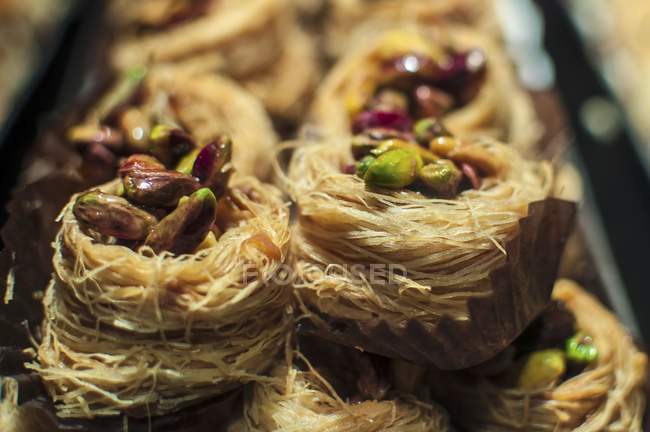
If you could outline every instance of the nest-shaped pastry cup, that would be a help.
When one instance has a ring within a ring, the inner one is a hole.
[[[141,64],[159,63],[187,72],[216,72],[232,77],[257,97],[274,117],[293,123],[297,122],[303,117],[308,101],[321,75],[321,65],[315,41],[301,30],[296,18],[295,5],[290,0],[247,0],[242,2],[215,1],[207,15],[149,35],[131,34],[121,31],[125,36],[118,39],[112,54],[112,63],[119,69],[126,69]],[[116,11],[131,9],[120,0],[114,6]]]
[[[345,401],[336,392],[330,382],[310,365],[301,370],[294,366],[281,365],[275,367],[272,375],[277,381],[255,384],[247,394],[243,418],[230,427],[229,432],[264,432],[269,431],[318,432],[341,431],[369,432],[374,431],[407,432],[429,431],[434,432],[444,432],[450,429],[446,412],[437,405],[421,402],[411,396],[401,395],[392,395],[381,401],[367,400],[356,403]],[[342,365],[331,365],[336,369]]]
[[[548,198],[550,180],[542,173],[546,165],[523,160],[511,147],[495,143],[489,147],[511,164],[505,177],[477,190],[467,190],[452,200],[430,199],[411,191],[377,191],[366,187],[360,178],[340,173],[340,167],[350,162],[351,157],[341,150],[343,143],[328,143],[298,148],[291,163],[288,184],[298,205],[298,220],[293,232],[291,255],[295,271],[294,288],[307,313],[303,331],[378,354],[419,364],[432,364],[443,369],[460,369],[480,363],[497,354],[517,337],[548,303],[565,241],[573,227],[575,203]],[[373,271],[373,263],[384,266]]]
[[[283,54],[274,64],[260,72],[245,77],[240,80],[243,86],[261,101],[272,117],[294,123],[302,119],[307,111],[309,102],[322,75],[322,69],[315,41],[307,34],[297,27],[288,31],[285,37]]]
[[[24,401],[23,388],[14,378],[4,378],[2,398],[0,402],[0,430],[7,432],[122,432],[126,430],[133,432],[178,432],[225,432],[226,428],[223,419],[229,417],[233,411],[240,409],[243,395],[241,391],[234,391],[171,414],[157,417],[137,418],[123,416],[119,417],[104,417],[92,419],[70,418],[61,418],[57,416],[54,407],[48,397],[43,395]]]
[[[531,98],[519,85],[511,63],[500,45],[487,35],[465,27],[444,27],[425,29],[406,26],[399,28],[371,28],[354,40],[350,48],[328,74],[317,91],[310,113],[311,120],[326,131],[339,135],[350,134],[351,119],[348,110],[349,100],[369,100],[368,82],[374,83],[381,75],[380,63],[382,48],[388,44],[392,46],[398,39],[401,49],[395,49],[395,54],[407,54],[409,44],[413,45],[413,52],[420,52],[424,43],[435,51],[447,47],[460,51],[480,47],[487,59],[487,72],[485,80],[476,96],[463,106],[455,109],[444,115],[442,119],[448,129],[456,135],[469,138],[487,135],[506,142],[526,154],[535,154],[537,144],[542,135],[542,130]]]
[[[230,79],[207,73],[186,74],[162,67],[158,72],[152,84],[173,96],[175,112],[180,123],[186,127],[195,139],[203,143],[220,135],[227,134],[232,138],[234,144],[233,157],[233,164],[240,173],[247,175],[253,175],[263,180],[269,180],[271,173],[271,159],[277,139],[272,123],[262,104],[254,96]]]
[[[290,3],[285,0],[268,0],[214,1],[204,15],[168,28],[142,33],[130,28],[129,22],[131,18],[125,19],[132,11],[131,2],[127,0],[113,1],[113,14],[117,35],[111,54],[111,63],[118,69],[123,70],[139,65],[168,62],[177,63],[208,53],[223,65],[228,74],[240,78],[270,66],[282,55],[284,36],[288,28],[294,25],[294,18]]]
[[[175,257],[165,253],[156,256],[148,247],[135,251],[125,247],[98,243],[82,231],[72,212],[73,198],[62,214],[63,225],[55,243],[54,267],[55,276],[46,295],[43,339],[38,350],[38,360],[30,367],[39,373],[61,417],[85,417],[115,415],[125,412],[135,416],[164,414],[223,393],[243,382],[259,379],[283,344],[291,322],[288,306],[291,299],[289,289],[272,281],[286,256],[289,242],[288,210],[277,189],[249,177],[235,177],[231,182],[231,192],[245,209],[240,222],[226,231],[215,246],[193,254]],[[109,192],[117,188],[117,181],[101,187]]]
[[[594,431],[641,431],[646,399],[644,389],[647,370],[647,356],[636,348],[631,337],[614,315],[603,307],[594,297],[570,280],[560,280],[555,284],[553,298],[561,301],[576,315],[577,327],[592,337],[599,353],[597,361],[572,378],[539,391],[527,392],[514,388],[506,388],[486,379],[460,372],[431,372],[431,379],[437,384],[432,389],[436,397],[455,414],[455,421],[467,430],[496,431]]]
[[[415,22],[422,26],[463,25],[478,29],[483,33],[497,36],[500,32],[499,27],[492,4],[483,0],[436,0],[432,1],[412,0],[333,0],[329,6],[330,10],[325,26],[325,45],[328,56],[338,57],[348,45],[355,32],[379,23],[383,24],[405,22],[410,23]]]

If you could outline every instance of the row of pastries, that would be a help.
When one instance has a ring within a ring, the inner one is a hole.
[[[113,80],[62,134],[73,157],[61,169],[102,181],[71,196],[58,215],[50,284],[43,288],[43,319],[26,367],[41,380],[49,401],[38,408],[21,399],[19,382],[6,378],[0,413],[0,431],[84,430],[299,431],[640,431],[645,407],[646,358],[614,315],[574,281],[557,278],[564,247],[574,227],[577,203],[562,199],[557,160],[543,161],[545,126],[528,91],[521,87],[502,42],[492,2],[469,0],[249,0],[234,2],[219,0],[110,0],[107,11],[111,42],[105,52]]]

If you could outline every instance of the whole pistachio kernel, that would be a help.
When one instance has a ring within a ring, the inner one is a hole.
[[[462,172],[456,167],[454,163],[448,160],[441,159],[431,164],[425,165],[420,171],[419,176],[422,181],[439,196],[446,197],[454,197],[457,193],[459,185],[462,179]]]
[[[177,171],[183,174],[190,175],[192,174],[193,167],[196,159],[202,148],[196,148],[191,151],[180,159],[180,160],[176,166],[176,171]]]
[[[144,239],[157,222],[156,218],[143,210],[131,204],[124,198],[104,193],[98,190],[94,190],[83,194],[78,197],[73,207],[73,212],[78,221],[83,225],[102,235],[125,240],[137,240]]]
[[[203,185],[211,188],[213,192],[219,196],[223,195],[228,185],[229,178],[232,175],[233,169],[231,162],[232,156],[232,140],[228,137],[222,136],[205,145],[200,151],[195,159],[192,170],[192,175],[198,179]]]
[[[177,208],[164,218],[155,226],[145,240],[145,245],[149,246],[157,253],[167,251],[177,254],[192,253],[203,242],[215,221],[217,210],[217,201],[215,196],[209,188],[201,188],[188,197],[183,197],[179,202]]]
[[[587,364],[596,361],[598,357],[598,351],[595,345],[593,345],[593,341],[591,337],[582,332],[578,332],[577,334],[566,341],[565,348],[567,359],[573,362]]]
[[[169,166],[180,158],[185,155],[195,147],[193,139],[184,131],[180,128],[164,124],[157,124],[151,130],[149,136],[149,152],[166,165]]]
[[[418,154],[418,155],[424,163],[432,163],[438,160],[439,157],[427,150],[414,143],[396,138],[392,138],[381,141],[375,148],[370,151],[372,155],[377,157],[391,150],[402,149],[413,151]]]
[[[566,364],[564,352],[558,349],[549,349],[531,353],[521,360],[521,368],[517,382],[519,388],[532,391],[542,389],[550,385],[563,376],[566,370]]]
[[[370,155],[368,155],[363,158],[356,163],[356,175],[362,178],[364,178],[365,175],[369,167],[376,159],[376,158]]]
[[[176,206],[181,198],[199,189],[200,185],[194,177],[170,170],[133,170],[124,175],[123,182],[126,197],[133,203],[160,208],[164,207],[168,208]]]
[[[445,157],[449,155],[454,149],[458,147],[458,144],[455,138],[450,136],[440,136],[432,139],[429,143],[429,147],[430,151],[438,155]]]
[[[400,189],[410,185],[415,181],[418,171],[422,165],[422,161],[420,157],[415,151],[408,149],[395,149],[382,154],[370,164],[365,174],[364,179],[367,185],[381,187],[389,189]]]
[[[428,146],[431,140],[443,136],[451,136],[451,135],[440,121],[435,118],[423,118],[415,123],[413,131],[417,140],[420,144]]]

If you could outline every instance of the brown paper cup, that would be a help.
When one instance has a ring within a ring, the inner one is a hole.
[[[434,365],[440,369],[449,370],[471,367],[489,359],[509,345],[538,315],[548,305],[565,243],[573,227],[576,210],[576,203],[555,199],[548,199],[530,204],[528,216],[519,221],[519,234],[505,245],[508,257],[505,264],[492,272],[486,280],[478,282],[491,285],[491,295],[468,299],[469,319],[460,321],[444,315],[434,326],[426,327],[416,320],[408,320],[399,326],[379,318],[359,321],[335,318],[319,313],[322,323],[304,321],[299,331],[377,354],[423,365]]]

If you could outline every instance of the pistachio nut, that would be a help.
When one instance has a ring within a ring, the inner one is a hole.
[[[418,154],[418,155],[424,163],[432,163],[438,160],[438,156],[414,143],[398,139],[386,139],[388,140],[381,141],[370,153],[375,156],[379,156],[388,151],[396,149],[404,149],[412,151]]]
[[[431,141],[436,138],[441,137],[451,136],[450,132],[445,127],[441,121],[435,118],[424,118],[416,122],[414,126],[414,132],[416,140],[422,145],[428,146]]]
[[[457,195],[459,186],[463,176],[460,170],[456,167],[454,163],[445,159],[441,159],[433,163],[425,165],[420,171],[419,176],[424,183],[439,196],[447,198],[453,197]]]
[[[578,333],[566,341],[565,348],[567,359],[573,362],[587,364],[596,361],[598,357],[598,350],[593,343],[593,339],[589,336],[582,332],[578,332]]]
[[[124,140],[122,134],[117,130],[110,127],[97,124],[83,124],[72,127],[68,130],[67,137],[69,141],[75,144],[84,145],[95,143],[100,144],[108,148],[115,150],[119,150],[123,145]]]
[[[210,188],[220,197],[227,187],[228,181],[232,172],[232,166],[230,163],[232,156],[232,141],[227,137],[221,137],[204,146],[197,155],[192,168],[192,175],[197,178],[205,186]]]
[[[177,205],[181,197],[189,194],[199,189],[200,185],[194,177],[170,170],[148,171],[139,171],[135,170],[124,176],[123,181],[126,197],[132,202],[137,204],[155,207],[173,207]]]
[[[382,154],[370,164],[364,177],[366,184],[391,189],[401,189],[413,183],[422,164],[422,160],[418,153],[410,149],[399,149],[390,150]]]
[[[121,163],[119,168],[118,173],[122,178],[132,172],[137,171],[156,171],[165,170],[165,166],[162,164],[155,158],[151,156],[143,154],[137,154],[129,157]]]
[[[432,139],[429,143],[429,147],[430,151],[434,153],[443,157],[446,157],[458,147],[458,141],[454,137],[448,136],[440,136]]]
[[[180,128],[163,124],[158,124],[153,127],[149,135],[149,152],[165,164],[165,166],[170,166],[193,149],[196,146],[192,138],[184,131]]]
[[[202,148],[195,148],[188,153],[180,159],[175,169],[179,172],[184,174],[191,175],[195,161],[198,155]]]
[[[407,96],[397,90],[387,89],[383,89],[378,92],[370,101],[367,108],[374,111],[396,111],[407,112],[409,107],[409,100]]]
[[[417,111],[420,116],[437,117],[441,117],[454,107],[455,103],[454,97],[448,93],[434,86],[424,84],[416,87],[413,91],[414,99],[417,105]]]
[[[471,144],[469,145],[457,146],[447,154],[447,157],[457,163],[466,163],[478,169],[483,174],[487,176],[498,176],[506,168],[506,163],[493,154],[486,148],[478,144]]]
[[[474,167],[469,164],[465,163],[461,163],[460,165],[462,173],[468,178],[471,184],[472,188],[477,189],[481,187],[482,180]]]
[[[120,116],[119,125],[124,134],[126,143],[129,151],[141,153],[148,151],[148,139],[150,126],[148,117],[138,108],[129,108]]]
[[[412,141],[414,138],[413,134],[409,132],[401,132],[393,129],[381,128],[370,128],[361,133],[354,136],[351,142],[351,147],[353,155],[357,160],[369,154],[384,141],[395,139],[407,142]]]
[[[209,188],[201,188],[179,202],[178,207],[158,223],[147,237],[144,243],[158,253],[168,251],[177,254],[193,253],[206,237],[215,221],[217,210],[217,201],[215,196]]]
[[[140,240],[146,237],[157,222],[156,218],[145,211],[131,204],[124,198],[104,193],[98,190],[94,190],[81,195],[77,198],[73,207],[73,212],[78,221],[83,225],[103,235],[125,240]]]
[[[537,351],[530,354],[521,359],[520,363],[521,369],[520,369],[517,383],[519,388],[530,391],[542,389],[550,385],[555,382],[563,376],[566,370],[566,364],[564,352],[558,349],[549,349],[547,350]]]
[[[357,176],[364,178],[365,175],[369,167],[376,159],[374,156],[368,155],[363,158],[356,163],[355,171]]]

